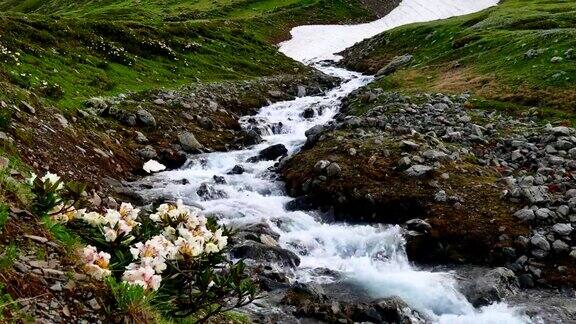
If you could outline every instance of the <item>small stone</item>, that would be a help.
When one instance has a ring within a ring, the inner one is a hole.
[[[550,249],[550,244],[546,239],[545,237],[540,234],[535,234],[530,240],[531,243],[535,246],[544,251],[549,251]]]
[[[68,121],[63,115],[59,114],[55,114],[54,116],[59,123],[63,128],[65,128],[69,126],[69,122]]]
[[[553,250],[557,253],[562,253],[570,250],[570,246],[561,240],[555,240],[552,244],[552,246]]]
[[[449,156],[445,153],[437,150],[428,150],[424,152],[421,155],[427,159],[432,160],[438,160],[445,159]]]
[[[411,165],[411,161],[409,157],[405,156],[401,158],[400,159],[398,162],[398,166],[402,168],[407,168]]]
[[[136,113],[137,118],[138,122],[139,122],[145,126],[149,126],[152,127],[156,126],[156,121],[154,117],[151,113],[144,109],[139,109]]]
[[[573,228],[571,224],[563,223],[559,223],[552,226],[552,231],[557,234],[562,236],[566,236],[571,234],[573,230]]]
[[[5,169],[9,166],[10,162],[11,161],[7,158],[2,156],[0,156],[0,170],[4,170]]]
[[[576,248],[573,248],[569,255],[571,258],[576,259]]]
[[[147,137],[142,133],[138,131],[135,132],[136,138],[136,142],[142,144],[147,143],[148,141]]]
[[[514,216],[524,221],[529,221],[535,219],[535,214],[533,210],[529,209],[522,209],[513,214],[515,215]]]
[[[96,311],[101,309],[101,307],[97,300],[94,298],[88,301],[88,305],[94,310],[96,310]]]
[[[422,176],[428,173],[433,170],[433,168],[429,166],[423,165],[414,165],[405,171],[406,174],[413,177],[417,177]]]
[[[337,163],[333,162],[326,168],[327,176],[330,177],[336,177],[340,174],[342,170],[341,168]]]
[[[36,111],[35,112],[35,108],[25,101],[21,101],[20,104],[20,108],[24,110],[26,112],[30,114],[34,115]]]
[[[419,146],[418,144],[411,141],[405,140],[404,139],[401,143],[401,147],[404,149],[411,150],[416,150],[420,147]]]
[[[56,283],[49,288],[53,291],[62,291],[63,289],[62,284],[59,282]]]
[[[200,144],[192,133],[187,131],[184,131],[178,134],[178,140],[184,151],[191,153],[196,152],[202,148],[203,146]]]
[[[447,195],[445,191],[443,190],[439,190],[435,195],[434,199],[439,202],[446,202],[447,200]]]
[[[557,56],[553,57],[552,57],[550,62],[553,63],[558,63],[564,60],[562,59],[564,58]]]
[[[319,174],[323,172],[330,164],[332,162],[325,160],[320,160],[314,164],[314,171]]]
[[[259,238],[260,238],[260,242],[268,246],[274,247],[278,246],[278,243],[274,238],[267,234],[261,234]]]

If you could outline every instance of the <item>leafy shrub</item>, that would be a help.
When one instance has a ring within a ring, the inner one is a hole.
[[[37,209],[46,212],[51,219],[75,230],[89,245],[82,250],[81,257],[86,273],[98,280],[106,280],[120,311],[126,312],[129,307],[141,308],[153,302],[155,296],[165,301],[160,307],[163,313],[171,317],[184,318],[193,315],[205,320],[213,316],[248,304],[256,298],[256,288],[248,276],[243,262],[229,261],[228,238],[232,233],[227,229],[219,227],[213,219],[206,218],[198,209],[185,206],[181,201],[163,204],[157,207],[156,212],[147,216],[141,215],[140,210],[127,203],[122,203],[118,209],[108,209],[103,213],[77,208],[82,187],[66,185],[55,175],[49,174],[41,179],[34,179]]]
[[[81,200],[86,187],[84,184],[72,181],[65,183],[56,175],[49,172],[43,178],[38,178],[34,173],[29,180],[34,197],[33,200],[33,210],[38,215],[61,215],[61,217],[73,217]]]

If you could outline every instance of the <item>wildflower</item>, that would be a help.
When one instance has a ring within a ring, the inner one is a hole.
[[[30,176],[27,181],[27,182],[29,185],[33,185],[34,183],[37,178],[37,174],[33,172],[32,172]]]
[[[109,268],[110,254],[100,251],[99,253],[96,248],[92,246],[86,246],[83,250],[82,254],[84,263],[84,269],[88,275],[92,276],[96,279],[101,280],[111,274],[111,271],[107,268]]]
[[[42,182],[52,184],[50,185],[54,185],[60,181],[60,177],[58,175],[48,172],[41,178],[41,180]],[[59,183],[58,188],[57,186],[56,190],[60,190],[64,187],[63,183]]]
[[[116,241],[117,237],[118,237],[118,233],[115,229],[108,227],[104,227],[102,230],[106,241],[108,242],[112,242]]]
[[[103,225],[107,222],[106,221],[105,217],[101,214],[96,212],[90,212],[88,213],[84,213],[80,218],[84,221],[90,225],[95,227]]]
[[[135,263],[132,263],[126,267],[126,270],[123,275],[123,281],[135,285],[140,285],[145,289],[158,290],[160,286],[161,280],[161,276],[157,275],[152,267],[139,265]]]
[[[84,209],[77,210],[73,207],[68,208],[67,210],[62,210],[65,208],[63,204],[59,204],[53,208],[50,214],[52,214],[51,218],[55,221],[59,223],[65,224],[72,221],[76,219],[82,219],[84,214],[86,210]]]

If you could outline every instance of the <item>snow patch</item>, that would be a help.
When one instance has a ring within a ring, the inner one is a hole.
[[[295,27],[291,32],[293,38],[280,44],[280,51],[289,57],[304,63],[316,62],[326,60],[339,61],[342,57],[336,54],[363,40],[374,36],[385,31],[407,24],[437,20],[477,12],[498,4],[499,0],[403,0],[400,5],[383,18],[370,23],[354,25],[315,25]]]

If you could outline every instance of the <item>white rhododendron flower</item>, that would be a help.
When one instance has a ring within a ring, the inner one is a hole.
[[[60,177],[58,175],[48,172],[41,178],[41,181],[45,183],[47,182],[53,185],[60,181]],[[56,190],[60,190],[63,189],[63,183],[60,183],[57,188]]]
[[[110,275],[111,271],[109,270],[110,254],[103,252],[98,252],[96,248],[92,246],[86,246],[83,250],[82,254],[84,263],[84,269],[88,275],[92,276],[96,279],[101,280]]]
[[[37,178],[37,174],[33,172],[32,172],[29,178],[28,178],[27,182],[29,185],[33,185],[33,184]]]
[[[162,272],[167,268],[166,261],[174,259],[177,252],[177,250],[173,243],[161,235],[157,235],[144,243],[138,242],[129,249],[134,259],[140,259],[142,265],[150,266],[158,273]]]
[[[155,272],[153,268],[149,266],[144,266],[132,263],[126,267],[126,270],[123,275],[123,281],[134,285],[138,285],[142,286],[146,290],[150,289],[155,291],[159,289],[161,281],[161,276],[155,274]]]
[[[106,219],[102,214],[95,212],[88,212],[90,213],[85,213],[80,217],[78,217],[90,225],[95,227],[100,226],[106,224]]]
[[[68,209],[64,210],[64,204],[60,204],[56,206],[49,212],[51,219],[59,223],[65,224],[72,221],[76,219],[83,219],[86,210],[82,209],[78,210],[73,207],[69,207]]]

